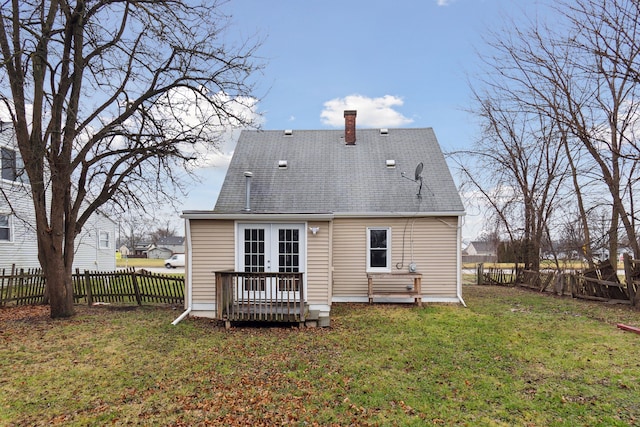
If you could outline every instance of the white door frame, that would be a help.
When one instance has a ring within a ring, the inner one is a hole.
[[[254,271],[275,272],[287,270],[286,265],[280,265],[282,261],[291,265],[292,269],[302,273],[306,273],[306,255],[307,251],[306,240],[306,223],[250,222],[245,223],[237,222],[236,227],[236,271],[244,272],[246,268],[246,260],[255,265],[250,269]],[[279,284],[273,279],[254,283],[251,289],[247,289],[244,283],[240,284],[238,290],[244,298],[266,300],[274,298],[288,300],[299,299],[299,292],[278,289]],[[306,299],[306,275],[303,275],[303,281],[301,285]],[[298,233],[287,234],[286,230],[294,230]],[[246,254],[245,248],[249,247],[250,254]],[[247,230],[256,230],[250,231],[250,235],[246,234]]]

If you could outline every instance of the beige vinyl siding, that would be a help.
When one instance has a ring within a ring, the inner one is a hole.
[[[330,291],[331,277],[330,260],[329,256],[330,252],[330,222],[310,222],[307,227],[319,227],[319,230],[315,236],[309,230],[307,234],[307,302],[310,304],[330,304]]]
[[[192,278],[192,304],[211,304],[216,302],[215,287],[215,271],[235,270],[234,221],[210,220],[190,220],[192,251],[189,255],[192,261],[190,274]]]
[[[457,286],[457,253],[459,245],[457,239],[457,217],[422,217],[418,218],[338,218],[334,220],[333,241],[333,258],[334,272],[333,297],[367,297],[366,249],[367,227],[391,227],[391,240],[392,272],[407,272],[411,261],[416,262],[418,272],[422,273],[422,294],[429,297],[440,297],[455,298]],[[397,282],[389,282],[388,286],[405,286],[411,283]]]
[[[352,219],[334,219],[333,226],[333,297],[350,296],[366,296],[367,292],[366,261],[366,226],[382,225],[386,226],[390,223],[382,223],[374,220]]]
[[[190,220],[192,253],[192,271],[188,272],[192,278],[192,286],[193,304],[208,304],[215,303],[215,271],[235,270],[235,223],[231,220]],[[331,271],[329,261],[330,247],[330,222],[311,222],[307,227],[319,227],[319,231],[314,235],[307,229],[307,271],[305,272],[307,281],[307,302],[313,304],[330,304],[330,283]]]
[[[414,248],[414,261],[417,265],[417,270],[423,274],[422,281],[422,294],[431,297],[456,297],[458,271],[457,256],[460,246],[457,235],[457,216],[447,218],[422,218],[417,220],[414,225],[414,236],[413,240]]]

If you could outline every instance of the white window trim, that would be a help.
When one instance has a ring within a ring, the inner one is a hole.
[[[391,250],[392,242],[391,227],[367,227],[366,232],[366,273],[391,273]],[[370,232],[373,230],[385,230],[387,233],[387,258],[386,256],[387,263],[386,267],[371,267],[371,261]]]
[[[24,164],[22,159],[18,148],[14,146],[8,145],[4,145],[0,144],[0,149],[4,148],[10,150],[14,153],[15,157],[15,162],[16,174],[15,179],[7,179],[3,178],[1,174],[2,168],[2,157],[0,154],[0,181],[3,182],[10,183],[13,185],[21,185],[30,187],[30,183],[26,176],[26,172],[24,169]]]
[[[8,218],[9,239],[8,240],[0,239],[0,244],[4,244],[13,243],[14,239],[13,219],[13,215],[10,213],[4,212],[0,212],[0,215],[7,216]]]
[[[99,230],[98,233],[98,248],[101,249],[111,249],[111,234],[109,231]],[[102,244],[103,240],[102,237],[103,233],[107,235],[107,244],[105,245]]]

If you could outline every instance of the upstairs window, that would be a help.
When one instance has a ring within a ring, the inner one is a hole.
[[[99,248],[102,249],[109,249],[110,247],[110,236],[109,232],[104,231],[100,231],[99,234]]]
[[[391,272],[391,229],[388,227],[382,227],[380,228],[367,228],[367,272]]]
[[[6,242],[10,242],[12,237],[11,234],[11,223],[9,214],[0,214],[0,242],[2,241]]]
[[[28,181],[24,169],[24,164],[18,151],[5,147],[0,147],[0,179],[28,184]]]
[[[16,151],[3,147],[0,150],[1,177],[3,179],[12,181],[16,181],[17,176]]]

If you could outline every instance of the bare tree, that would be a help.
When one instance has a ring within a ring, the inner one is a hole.
[[[118,219],[119,237],[119,246],[124,245],[131,251],[132,255],[138,246],[145,242],[150,243],[150,239],[148,237],[148,221],[137,212],[124,212]]]
[[[463,168],[467,181],[484,194],[496,217],[512,243],[518,242],[518,246],[522,249],[519,261],[524,263],[526,268],[537,270],[539,266],[541,244],[555,208],[555,202],[566,174],[567,167],[562,155],[562,146],[558,138],[558,129],[556,124],[548,118],[526,112],[517,97],[507,91],[496,88],[491,92],[475,92],[476,113],[481,119],[483,130],[472,151],[464,153],[466,158],[475,161],[471,166]]]
[[[148,195],[168,195],[181,188],[185,176],[201,149],[216,146],[222,130],[227,125],[251,125],[251,117],[244,113],[253,106],[251,75],[261,67],[253,62],[259,42],[236,46],[226,44],[224,34],[227,18],[221,14],[218,1],[196,6],[194,2],[171,0],[54,0],[46,2],[30,0],[3,0],[0,6],[0,49],[2,53],[0,98],[10,113],[15,129],[18,146],[30,184],[35,209],[39,260],[46,276],[52,317],[66,317],[74,314],[71,277],[74,240],[89,217],[100,207],[109,202],[124,209],[143,204]]]
[[[546,141],[564,149],[573,190],[562,190],[564,203],[575,204],[583,230],[578,235],[585,239],[582,246],[589,260],[593,258],[593,249],[597,244],[591,231],[597,224],[591,222],[589,212],[596,207],[609,205],[608,231],[605,236],[614,268],[621,226],[636,256],[640,256],[634,220],[633,194],[634,172],[640,159],[636,136],[640,126],[638,64],[640,49],[640,3],[632,0],[615,0],[604,2],[596,0],[577,0],[554,5],[554,26],[548,26],[538,18],[525,25],[518,23],[492,34],[488,42],[496,54],[485,58],[489,77],[482,78],[481,83],[515,114],[525,117],[539,116],[541,121],[555,124],[557,141]],[[596,191],[597,197],[587,194]]]
[[[166,222],[163,226],[159,226],[152,231],[150,235],[152,242],[157,243],[161,239],[169,237],[177,237],[177,232],[175,228],[171,226],[170,221],[166,221]]]

